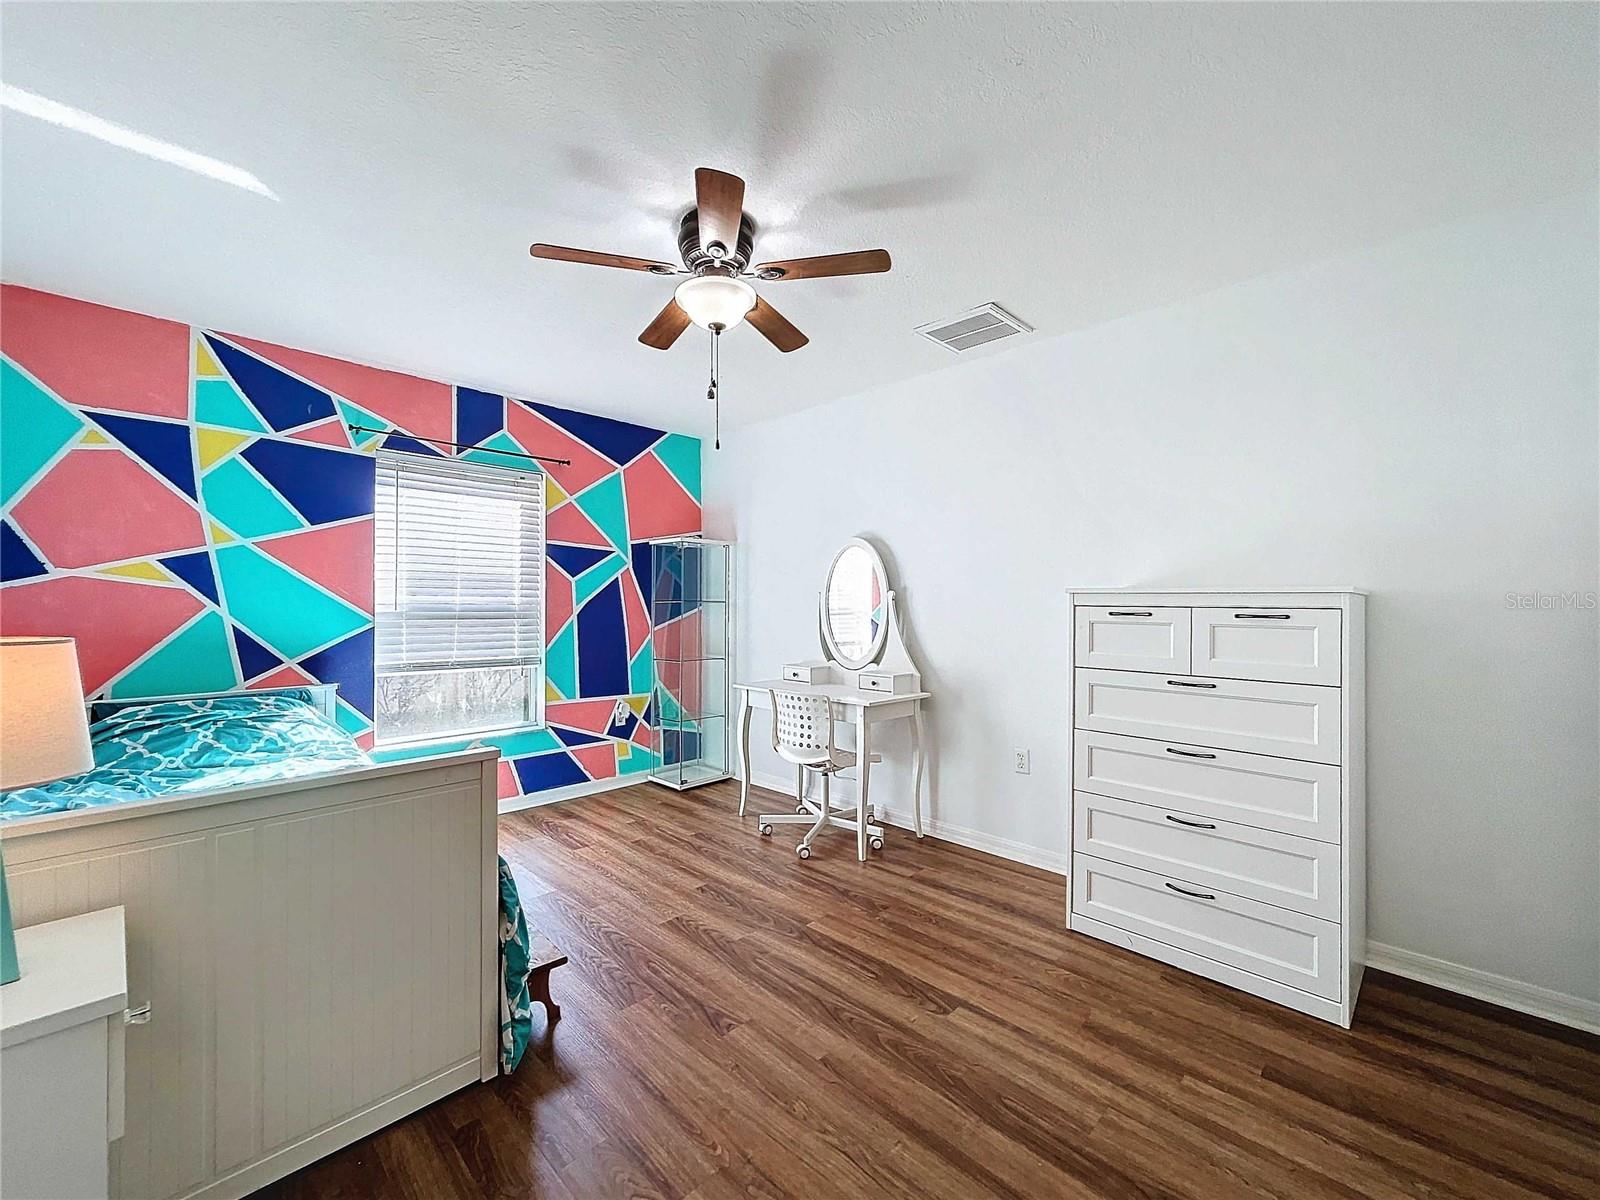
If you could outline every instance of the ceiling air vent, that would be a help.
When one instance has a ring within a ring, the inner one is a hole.
[[[916,327],[915,332],[944,347],[958,353],[1016,335],[1032,332],[1032,327],[994,303],[989,303],[952,318],[933,322]]]

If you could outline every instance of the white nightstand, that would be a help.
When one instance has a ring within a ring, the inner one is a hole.
[[[124,1109],[123,1061],[126,996],[124,908],[115,907],[15,931],[22,978],[0,988],[0,1071],[4,1077],[4,1104],[0,1111],[0,1197],[106,1198],[109,1144],[122,1136]]]

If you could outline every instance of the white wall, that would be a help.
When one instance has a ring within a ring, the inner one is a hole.
[[[1063,862],[1067,819],[1065,595],[1070,585],[1355,586],[1370,589],[1370,934],[1373,940],[1588,1000],[1600,1000],[1600,621],[1597,611],[1509,609],[1506,593],[1600,588],[1597,197],[1587,195],[1414,234],[1361,254],[1259,279],[1077,333],[1046,339],[730,434],[707,458],[706,528],[740,542],[740,674],[762,678],[788,659],[814,654],[815,593],[834,547],[859,532],[886,548],[933,701],[935,817],[1023,858]],[[1032,775],[1011,773],[1011,747],[1032,749]],[[885,788],[903,797],[907,778],[886,762]],[[725,403],[736,406],[740,382],[728,379]],[[770,754],[757,768],[782,776]]]

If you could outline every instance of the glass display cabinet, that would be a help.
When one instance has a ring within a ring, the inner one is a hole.
[[[649,724],[654,732],[652,780],[680,790],[731,777],[731,750],[728,727],[731,699],[733,544],[690,536],[651,540],[651,633],[655,674]]]

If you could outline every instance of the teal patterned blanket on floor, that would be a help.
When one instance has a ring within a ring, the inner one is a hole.
[[[371,758],[310,702],[310,692],[278,692],[258,696],[236,695],[107,706],[109,710],[89,727],[96,766],[89,772],[52,783],[0,793],[0,821],[138,801],[208,792],[371,766]],[[532,1032],[527,977],[529,936],[515,883],[503,858],[499,862],[499,931],[501,966],[501,1067],[508,1073],[518,1064]]]

